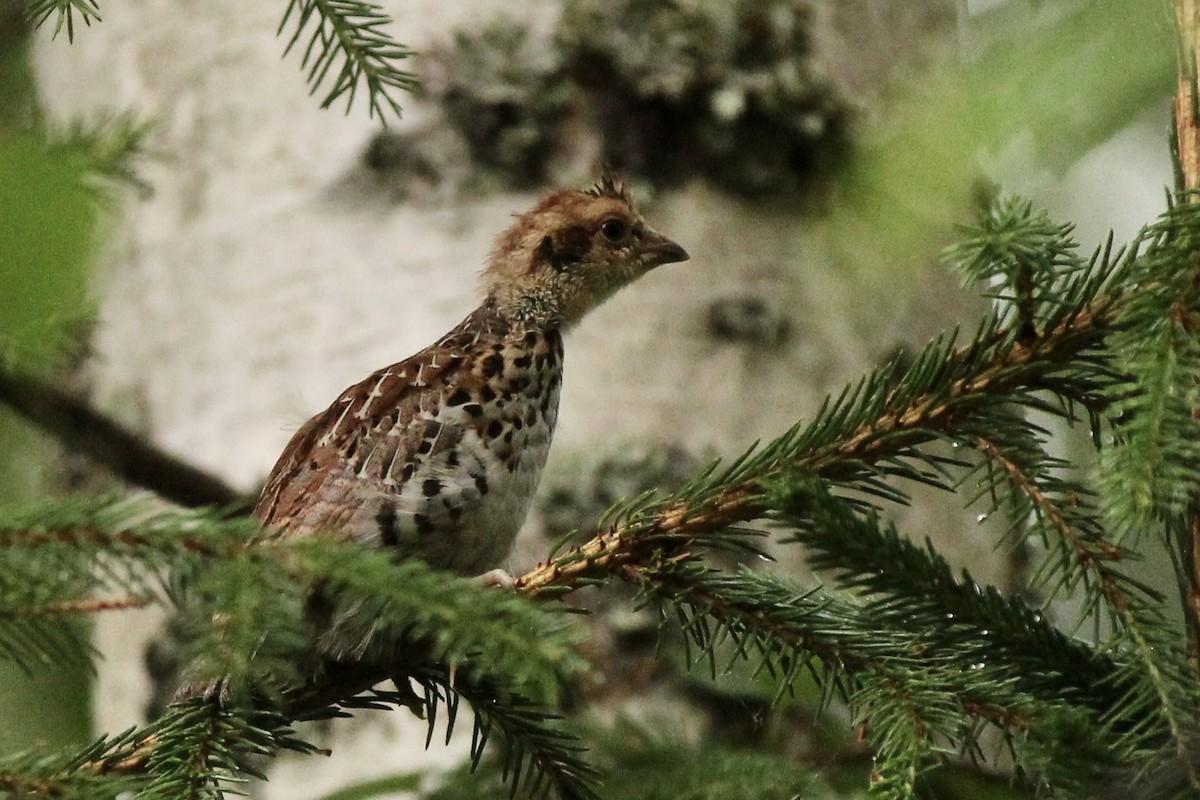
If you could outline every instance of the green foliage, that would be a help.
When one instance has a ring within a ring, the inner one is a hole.
[[[76,159],[62,158],[62,150],[49,145],[39,134],[0,129],[0,208],[5,210],[4,245],[0,250],[0,278],[6,289],[0,296],[0,347],[12,357],[30,358],[34,355],[45,355],[44,340],[59,341],[53,333],[61,328],[63,320],[87,316],[86,279],[95,238],[97,209],[84,186],[85,175]]]
[[[770,800],[849,798],[859,794],[837,792],[809,770],[788,759],[747,748],[731,749],[708,741],[698,745],[683,743],[645,725],[622,720],[611,730],[595,729],[588,738],[596,744],[592,757],[606,767],[602,795],[608,800]],[[451,774],[441,787],[424,795],[426,800],[506,800],[511,794],[502,779],[500,759],[488,758],[475,770],[463,769]]]
[[[419,562],[395,564],[387,554],[332,541],[264,538],[255,523],[210,512],[168,511],[143,501],[98,500],[0,511],[0,654],[32,670],[89,656],[83,628],[59,626],[62,617],[77,619],[99,609],[90,600],[99,594],[113,608],[179,601],[187,633],[185,686],[219,692],[221,702],[193,702],[174,708],[163,723],[142,733],[155,736],[146,773],[150,796],[217,797],[246,770],[244,755],[278,750],[282,735],[292,750],[307,747],[286,737],[278,704],[288,702],[282,691],[311,677],[315,659],[381,658],[391,669],[378,678],[414,679],[426,688],[424,704],[432,725],[441,704],[454,715],[460,696],[475,705],[477,757],[490,731],[506,743],[513,783],[534,787],[555,785],[563,796],[587,797],[591,771],[578,757],[579,745],[554,727],[554,714],[545,710],[585,666],[576,651],[579,633],[559,616],[509,593],[483,587],[480,582],[437,573]],[[403,694],[376,693],[365,703],[344,702],[341,709],[376,708],[408,702]],[[325,606],[327,622],[315,641],[313,610]],[[145,748],[143,739],[126,739],[112,747]],[[53,780],[76,780],[65,765]],[[321,716],[321,709],[292,709],[293,714]]]
[[[246,782],[246,775],[263,777],[250,760],[250,756],[274,756],[281,748],[311,753],[316,749],[294,737],[286,719],[269,712],[222,707],[202,700],[192,700],[175,706],[148,733],[154,737],[155,745],[146,757],[147,782],[138,795],[149,800],[219,800]]]
[[[275,756],[281,749],[310,754],[316,749],[295,737],[288,721],[272,711],[223,708],[209,702],[194,700],[174,706],[165,716],[141,728],[131,729],[113,737],[104,737],[76,753],[24,753],[9,757],[0,763],[0,792],[19,797],[60,797],[87,800],[117,797],[138,789],[138,796],[163,800],[221,798],[246,782],[245,775],[261,776],[250,760],[258,756]]]
[[[371,800],[378,797],[390,797],[400,792],[413,793],[417,792],[421,787],[422,777],[419,773],[401,773],[348,786],[323,796],[319,800]]]
[[[1059,282],[1087,265],[1077,257],[1075,244],[1071,239],[1071,225],[1053,225],[1045,211],[1034,215],[1031,203],[1013,200],[995,205],[984,214],[977,228],[964,230],[968,237],[948,254],[950,261],[959,260],[957,268],[968,281],[990,284],[989,294],[1013,309],[1014,325],[1023,326],[1023,334],[1032,333],[1036,324],[1034,316],[1037,309],[1053,302]]]
[[[300,572],[314,582],[320,581],[331,604],[335,627],[324,635],[333,642],[328,646],[334,658],[360,658],[381,642],[390,646],[398,641],[419,641],[428,647],[427,660],[454,665],[458,675],[482,679],[489,675],[503,675],[511,689],[540,702],[556,702],[567,682],[587,668],[576,651],[581,632],[566,623],[567,617],[531,605],[525,598],[485,588],[478,579],[458,578],[434,571],[419,562],[394,564],[389,555],[322,541],[286,543],[297,556]]]
[[[412,55],[412,51],[395,41],[386,29],[391,20],[377,4],[360,0],[290,0],[278,31],[294,30],[285,51],[289,52],[304,40],[301,61],[311,92],[315,93],[328,83],[332,83],[320,103],[325,109],[345,96],[348,112],[361,85],[366,90],[369,113],[383,120],[385,108],[400,116],[399,92],[414,90],[418,85],[416,76],[397,67],[398,62]]]
[[[1111,509],[1118,530],[1134,533],[1160,529],[1156,521],[1180,516],[1194,502],[1200,452],[1200,424],[1194,412],[1200,400],[1200,345],[1194,332],[1200,316],[1200,270],[1193,257],[1197,243],[1197,210],[1190,204],[1176,208],[1172,214],[1147,230],[1139,242],[1146,252],[1134,262],[1128,279],[1140,288],[1123,310],[1124,330],[1113,338],[1114,367],[1127,374],[1139,392],[1110,392],[1110,415],[1121,423],[1113,427],[1111,446],[1103,462],[1103,485],[1107,495],[1114,499]]]
[[[53,157],[76,165],[83,186],[101,207],[109,207],[123,188],[133,187],[146,192],[148,188],[138,177],[139,164],[148,154],[148,141],[153,125],[129,113],[118,114],[110,113],[87,119],[76,119],[59,129],[52,129],[47,140]]]
[[[118,603],[137,606],[163,599],[155,573],[171,565],[186,571],[200,555],[234,551],[254,528],[243,521],[219,525],[209,516],[176,515],[154,510],[144,502],[114,502],[101,499],[74,503],[57,502],[34,507],[6,508],[0,516],[0,648],[28,668],[77,659],[87,653],[85,642],[76,638],[85,631],[77,625],[63,627],[60,622],[89,612],[88,601],[98,593]],[[214,523],[196,530],[197,524],[206,521]]]
[[[936,71],[913,70],[920,77],[892,107],[888,123],[860,136],[846,170],[848,192],[830,220],[829,238],[842,243],[846,272],[872,279],[869,289],[882,294],[902,276],[897,271],[923,268],[928,250],[961,216],[980,183],[979,156],[995,157],[1015,142],[1029,142],[1040,157],[1039,166],[1064,174],[1075,161],[1169,96],[1175,82],[1175,43],[1168,0],[1043,0],[1037,3],[999,2],[961,24],[963,58],[947,58]]]
[[[55,26],[53,35],[57,37],[65,27],[69,41],[74,42],[75,15],[78,14],[83,23],[90,27],[92,21],[100,22],[99,8],[95,0],[31,0],[28,7],[28,13],[38,28],[53,15],[55,19]]]
[[[0,279],[7,289],[0,296],[0,360],[35,368],[66,350],[68,337],[91,317],[87,292],[88,270],[103,232],[103,210],[109,206],[117,188],[136,183],[134,168],[144,154],[147,126],[128,115],[115,115],[77,122],[46,134],[32,130],[0,128],[0,209],[4,209],[5,235],[0,252]]]
[[[585,749],[573,735],[563,730],[557,723],[558,717],[514,691],[510,687],[477,673],[460,683],[456,675],[452,688],[443,676],[431,673],[418,673],[414,678],[425,687],[432,734],[439,697],[445,700],[452,730],[458,696],[469,701],[475,713],[471,752],[471,765],[479,766],[488,738],[497,731],[502,737],[503,745],[498,755],[502,780],[511,786],[511,794],[521,790],[530,796],[542,796],[553,789],[554,796],[570,800],[598,800],[595,790],[596,770],[582,757]]]
[[[416,76],[398,65],[414,53],[395,40],[387,29],[391,21],[378,4],[364,0],[288,0],[278,31],[280,35],[292,31],[284,54],[301,47],[301,65],[312,94],[324,91],[320,106],[325,109],[344,97],[349,112],[360,89],[366,92],[369,115],[385,120],[385,111],[400,116],[400,93],[414,91],[419,85]],[[54,37],[66,28],[68,40],[74,42],[76,17],[86,25],[101,21],[96,0],[29,0],[28,17],[34,26],[40,27],[53,16],[55,20]]]

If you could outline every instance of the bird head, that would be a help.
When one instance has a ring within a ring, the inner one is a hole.
[[[568,328],[622,287],[659,265],[688,260],[685,249],[650,228],[639,213],[621,180],[606,174],[596,186],[586,191],[564,190],[549,195],[531,210],[519,216],[514,224],[499,237],[488,265],[482,273],[482,287],[501,313],[517,321]]]

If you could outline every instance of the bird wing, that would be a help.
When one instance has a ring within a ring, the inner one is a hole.
[[[475,425],[473,400],[487,381],[486,344],[498,342],[509,326],[488,307],[483,305],[437,343],[407,359],[377,371],[344,391],[328,408],[311,418],[297,431],[274,466],[252,515],[268,527],[299,534],[322,530],[354,536],[349,517],[361,511],[363,494],[399,493],[421,460],[426,462],[456,442],[466,426]]]
[[[295,434],[273,468],[253,515],[267,526],[286,530],[300,522],[303,528],[338,529],[349,509],[339,499],[339,484],[365,477],[383,486],[404,481],[403,465],[415,457],[427,433],[434,433],[432,419],[448,385],[458,384],[470,370],[463,355],[441,348],[426,351],[378,371],[345,390],[328,408],[308,420]]]

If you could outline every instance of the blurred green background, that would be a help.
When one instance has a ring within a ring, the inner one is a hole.
[[[57,368],[70,321],[87,317],[89,271],[97,246],[97,231],[102,211],[94,191],[88,187],[89,163],[84,151],[52,144],[41,121],[29,55],[30,39],[18,2],[0,13],[0,287],[0,357],[10,368],[49,374]],[[82,744],[92,738],[90,710],[90,675],[48,665],[29,676],[7,661],[0,663],[0,749],[8,750],[40,744]],[[42,501],[53,492],[58,452],[52,445],[0,405],[0,504]]]

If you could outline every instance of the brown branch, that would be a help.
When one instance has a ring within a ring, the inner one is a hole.
[[[1200,49],[1200,2],[1196,0],[1176,0],[1176,15],[1179,34],[1181,59],[1174,102],[1174,116],[1179,174],[1185,190],[1200,190],[1200,105],[1197,96],[1198,53]]]
[[[947,431],[972,411],[970,400],[1032,384],[1042,374],[1101,341],[1116,319],[1121,297],[1106,296],[1068,317],[1033,341],[1014,344],[976,374],[953,381],[948,392],[921,395],[865,424],[842,440],[770,465],[763,473],[698,500],[668,499],[663,505],[623,522],[615,522],[585,543],[539,565],[514,581],[517,590],[532,596],[570,591],[593,579],[617,572],[627,566],[647,563],[669,538],[682,546],[691,536],[718,531],[732,524],[753,520],[765,512],[765,481],[788,472],[800,472],[816,476],[831,475],[847,464],[873,463],[914,443],[914,436],[923,436],[933,429]],[[957,351],[951,358],[964,361],[977,346]],[[989,346],[1001,343],[1008,334],[998,331]],[[902,443],[896,434],[910,434]]]
[[[1178,177],[1184,190],[1200,191],[1200,99],[1197,92],[1198,58],[1200,51],[1200,0],[1176,0],[1176,18],[1178,27],[1180,62],[1174,104],[1175,137]],[[1194,675],[1200,676],[1200,515],[1193,509],[1188,520],[1191,547],[1184,555],[1186,562],[1184,611],[1188,624],[1188,647],[1189,661]],[[1176,302],[1174,324],[1189,330],[1195,328],[1182,300]]]
[[[30,548],[54,544],[76,545],[85,544],[101,547],[121,547],[125,548],[148,547],[162,548],[164,544],[169,544],[174,551],[186,551],[200,556],[219,557],[247,547],[258,547],[270,544],[270,540],[234,542],[217,547],[217,543],[192,537],[180,532],[171,536],[169,542],[154,539],[136,531],[110,531],[99,529],[71,528],[41,528],[37,529],[0,529],[0,548]]]
[[[31,607],[8,610],[4,615],[11,619],[45,616],[63,616],[73,614],[90,614],[102,612],[143,608],[154,602],[154,598],[149,596],[136,596],[136,597],[66,601]]]
[[[98,775],[129,775],[143,773],[146,769],[147,763],[154,749],[159,743],[158,736],[151,735],[133,743],[127,747],[94,760],[82,763],[77,767],[77,771]]]
[[[30,422],[56,438],[67,448],[84,455],[113,472],[118,478],[151,491],[167,500],[186,507],[216,506],[229,508],[233,514],[246,513],[251,505],[247,497],[218,478],[174,456],[98,411],[82,400],[37,379],[0,369],[0,401]]]

